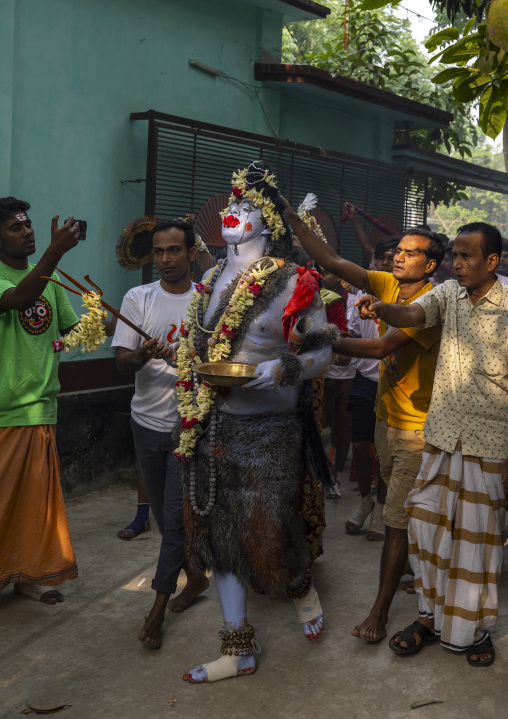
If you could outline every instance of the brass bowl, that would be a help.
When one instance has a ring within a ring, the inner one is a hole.
[[[251,379],[256,369],[256,365],[223,361],[206,362],[196,366],[196,369],[204,381],[213,386],[239,386],[243,385]]]

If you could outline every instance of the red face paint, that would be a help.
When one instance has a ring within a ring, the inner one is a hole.
[[[239,225],[240,224],[240,220],[236,217],[230,214],[230,215],[225,216],[223,220],[223,226],[226,227],[233,227],[233,228]]]
[[[252,224],[251,222],[247,222],[245,225],[245,230],[248,231],[252,230]]]

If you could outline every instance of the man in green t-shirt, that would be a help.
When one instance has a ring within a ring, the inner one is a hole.
[[[61,488],[54,428],[56,421],[56,397],[59,390],[58,373],[60,338],[75,326],[78,320],[62,288],[42,278],[56,275],[55,269],[64,254],[78,243],[79,227],[72,216],[59,228],[58,215],[52,218],[51,241],[36,266],[27,261],[35,251],[34,231],[27,212],[31,206],[26,202],[8,197],[0,199],[0,475],[2,479],[0,491],[0,590],[13,582],[15,591],[53,605],[64,600],[62,594],[51,587],[77,576],[76,562],[70,538]]]

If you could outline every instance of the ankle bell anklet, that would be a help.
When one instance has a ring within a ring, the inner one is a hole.
[[[222,641],[221,651],[221,655],[248,656],[252,655],[255,650],[255,642],[254,637],[255,631],[253,625],[248,625],[244,628],[229,630],[223,629],[219,631],[219,635]]]
[[[287,592],[288,596],[294,599],[300,599],[304,597],[308,592],[312,584],[312,576],[310,570],[307,570],[302,581],[298,586],[294,588],[288,587]]]

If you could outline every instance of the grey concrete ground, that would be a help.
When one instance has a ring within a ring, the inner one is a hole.
[[[401,658],[389,651],[387,639],[374,646],[350,637],[350,630],[367,615],[375,594],[381,545],[367,542],[364,533],[355,537],[346,536],[342,527],[357,499],[353,485],[346,484],[342,500],[327,501],[328,527],[325,536],[325,555],[315,564],[314,575],[326,617],[325,632],[319,641],[308,642],[299,628],[291,602],[250,593],[250,616],[262,650],[256,675],[205,685],[190,685],[180,679],[186,669],[219,656],[220,612],[213,583],[205,595],[183,614],[167,616],[163,646],[158,652],[146,648],[135,638],[154,597],[150,586],[159,542],[156,529],[129,543],[115,539],[116,531],[131,519],[136,501],[134,490],[117,485],[66,503],[80,571],[79,578],[64,585],[65,603],[52,607],[15,595],[9,587],[0,594],[0,717],[14,719],[28,705],[72,704],[58,715],[64,719],[116,718],[123,719],[203,719],[228,718],[369,719],[434,719],[462,717],[480,719],[505,716],[508,696],[507,669],[508,656],[507,579],[502,580],[499,625],[494,639],[498,657],[492,668],[469,668],[463,655],[450,654],[436,645],[425,646],[417,656]],[[416,618],[416,598],[397,591],[388,628],[389,636]],[[409,711],[412,701],[438,699],[445,702]]]

